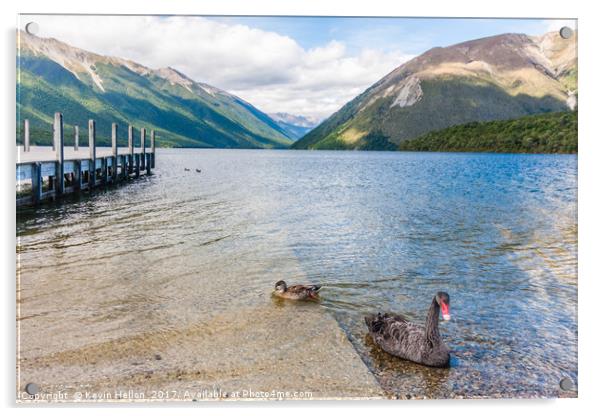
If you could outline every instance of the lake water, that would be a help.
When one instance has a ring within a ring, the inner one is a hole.
[[[17,230],[20,279],[18,289],[21,383],[36,377],[48,385],[63,387],[124,385],[209,382],[234,386],[237,381],[277,388],[284,378],[272,379],[269,374],[289,372],[311,384],[312,373],[326,372],[321,382],[332,379],[334,395],[352,395],[334,387],[351,358],[328,351],[336,349],[333,333],[342,329],[341,345],[347,344],[388,397],[491,397],[576,396],[558,389],[563,376],[577,382],[577,159],[575,155],[531,155],[238,150],[158,150],[155,175],[111,189],[17,212]],[[422,323],[434,294],[441,289],[450,293],[452,321],[440,323],[442,335],[453,353],[450,369],[431,369],[396,359],[380,351],[368,338],[362,316],[377,311],[394,311]],[[320,302],[299,304],[277,301],[269,296],[276,281],[323,284]],[[296,354],[309,356],[305,364],[290,360]],[[247,356],[259,357],[251,366]]]

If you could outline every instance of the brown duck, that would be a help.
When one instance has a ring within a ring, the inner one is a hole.
[[[318,293],[321,288],[321,285],[296,285],[288,287],[285,281],[281,280],[275,284],[275,288],[274,295],[281,298],[293,300],[297,300],[318,299]]]
[[[428,312],[425,326],[409,322],[402,316],[390,313],[365,316],[365,320],[371,336],[375,343],[388,353],[406,360],[433,367],[448,367],[450,359],[449,350],[440,337],[438,325],[440,311],[444,320],[450,320],[449,305],[449,295],[444,292],[438,292],[433,299]]]

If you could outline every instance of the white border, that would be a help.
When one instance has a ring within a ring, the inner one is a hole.
[[[79,1],[57,0],[22,0],[18,2],[3,0],[1,17],[3,25],[2,60],[3,98],[0,102],[3,131],[1,174],[2,218],[3,299],[1,388],[3,405],[10,412],[28,413],[38,410],[48,414],[81,413],[82,408],[59,406],[41,409],[24,406],[15,409],[14,401],[15,395],[15,238],[14,176],[15,86],[15,30],[17,13],[205,14],[268,15],[431,16],[450,17],[518,17],[579,18],[579,322],[579,399],[551,400],[502,400],[399,402],[378,402],[228,403],[199,403],[194,407],[183,407],[179,405],[156,405],[149,409],[139,405],[118,407],[108,406],[86,408],[86,414],[99,414],[108,412],[123,413],[165,414],[166,408],[176,408],[178,413],[197,414],[204,412],[215,414],[230,413],[244,409],[263,414],[331,412],[340,410],[354,414],[364,414],[372,410],[383,412],[425,412],[449,415],[505,415],[509,412],[525,411],[550,415],[586,412],[597,407],[597,388],[600,384],[602,344],[597,318],[602,311],[601,269],[598,259],[602,254],[597,242],[601,234],[602,188],[600,184],[602,160],[602,116],[598,114],[602,97],[600,89],[601,67],[600,57],[601,17],[594,1],[585,2],[549,0],[543,1],[507,0],[495,2],[459,0],[392,1],[310,0],[126,0]]]

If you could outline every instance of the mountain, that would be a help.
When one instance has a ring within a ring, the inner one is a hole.
[[[289,136],[295,139],[300,138],[306,134],[319,124],[317,120],[311,117],[308,117],[281,112],[273,113],[268,114],[272,119],[276,121],[279,126],[286,131]]]
[[[294,144],[293,149],[396,149],[400,143],[432,131],[467,122],[509,119],[537,113],[565,111],[576,107],[577,78],[576,37],[565,41],[556,31],[540,36],[529,36],[522,34],[505,34],[466,42],[447,47],[434,48],[398,67],[347,104]]]
[[[158,145],[173,147],[268,148],[286,148],[293,142],[288,133],[267,115],[243,100],[218,88],[192,80],[173,68],[152,69],[126,59],[104,56],[73,47],[55,39],[38,37],[19,31],[19,47],[17,96],[17,112],[19,119],[30,119],[32,143],[49,144],[51,135],[53,114],[58,111],[63,113],[67,132],[75,125],[80,125],[80,136],[85,137],[88,119],[96,119],[100,145],[109,143],[111,123],[116,122],[121,126],[120,144],[126,142],[125,131],[128,124],[158,131]],[[67,143],[71,136],[67,133]]]

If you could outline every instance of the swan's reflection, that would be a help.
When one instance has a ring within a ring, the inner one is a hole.
[[[366,351],[370,357],[369,359],[374,368],[372,369],[383,388],[398,398],[403,399],[429,397],[449,397],[450,393],[449,377],[451,368],[434,368],[421,365],[395,357],[385,352],[377,345],[373,341],[369,334],[366,334],[363,340]],[[451,366],[456,365],[455,359],[452,359]]]

